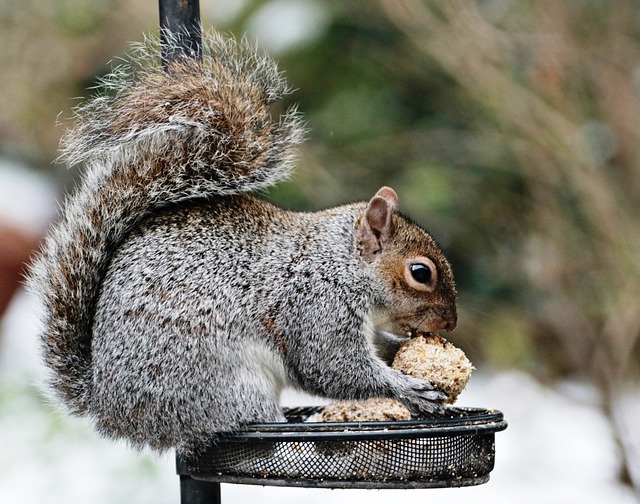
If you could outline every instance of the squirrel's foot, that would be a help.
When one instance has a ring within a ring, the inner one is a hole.
[[[441,415],[444,411],[443,402],[447,400],[448,396],[443,392],[436,390],[432,384],[428,381],[405,376],[403,376],[406,380],[405,386],[402,391],[396,399],[405,405],[413,417]]]

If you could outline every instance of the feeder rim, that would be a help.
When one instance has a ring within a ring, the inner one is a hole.
[[[341,441],[430,438],[461,435],[487,434],[505,430],[508,426],[501,411],[476,408],[446,408],[448,412],[459,416],[452,416],[403,421],[341,422],[282,422],[251,424],[240,430],[232,433],[222,433],[217,437],[220,442],[276,441],[289,442],[320,441]],[[301,411],[313,414],[321,410],[323,406],[315,407],[285,409],[285,415]]]

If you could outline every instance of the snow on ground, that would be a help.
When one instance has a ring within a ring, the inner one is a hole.
[[[16,163],[0,158],[0,217],[9,221],[18,227],[25,228],[31,232],[37,232],[43,230],[54,215],[57,209],[55,202],[57,195],[57,189],[52,180],[34,171],[28,169]]]
[[[629,504],[638,502],[632,493],[616,481],[617,457],[608,426],[597,407],[596,392],[586,383],[566,382],[552,390],[544,387],[522,372],[514,371],[490,374],[481,369],[475,373],[457,404],[469,406],[493,407],[502,411],[509,423],[508,430],[496,434],[496,466],[488,483],[480,486],[458,489],[404,490],[331,490],[232,485],[222,485],[222,503],[255,502],[285,504],[303,502],[310,504],[366,502],[370,504],[385,503],[395,499],[407,504],[428,502],[535,503]],[[37,390],[44,374],[37,357],[36,334],[37,304],[23,291],[15,299],[0,326],[0,503],[90,503],[95,504],[144,503],[179,503],[179,484],[171,454],[160,457],[148,453],[140,454],[132,451],[123,443],[114,443],[98,438],[88,422],[59,413]],[[289,405],[308,403],[312,400],[289,392],[282,401]],[[640,393],[629,394],[629,411],[640,412]],[[4,177],[0,183],[0,200],[10,196]],[[629,416],[630,426],[636,431],[637,414]]]

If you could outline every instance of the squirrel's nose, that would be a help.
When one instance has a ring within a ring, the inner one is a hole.
[[[446,316],[444,317],[446,321],[446,324],[444,328],[445,331],[450,332],[454,330],[456,328],[457,324],[457,311],[454,306],[454,308],[450,309]]]
[[[445,330],[446,332],[450,332],[454,330],[457,325],[457,321],[456,318],[448,319],[443,319],[437,322],[433,326],[435,330]]]
[[[438,328],[435,330],[444,330],[447,332],[451,332],[456,328],[457,324],[457,315],[454,310],[454,313],[440,314],[438,320],[435,325]]]
[[[446,322],[446,326],[445,324],[444,329],[446,332],[450,332],[452,331],[456,328],[457,324],[457,317],[454,317],[454,318],[447,321]]]

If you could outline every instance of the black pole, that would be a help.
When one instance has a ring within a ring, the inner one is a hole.
[[[180,486],[181,504],[220,504],[221,500],[220,483],[207,481],[195,480],[188,476],[182,475],[180,478]]]
[[[165,67],[172,61],[185,58],[202,59],[201,46],[202,36],[201,32],[199,0],[159,0],[160,30],[162,53],[162,62]],[[177,42],[170,44],[166,43],[168,37],[172,38]]]
[[[186,463],[180,455],[176,454],[176,470],[180,477],[180,504],[221,504],[221,494],[220,483],[203,480],[196,480],[191,477],[190,472]]]

